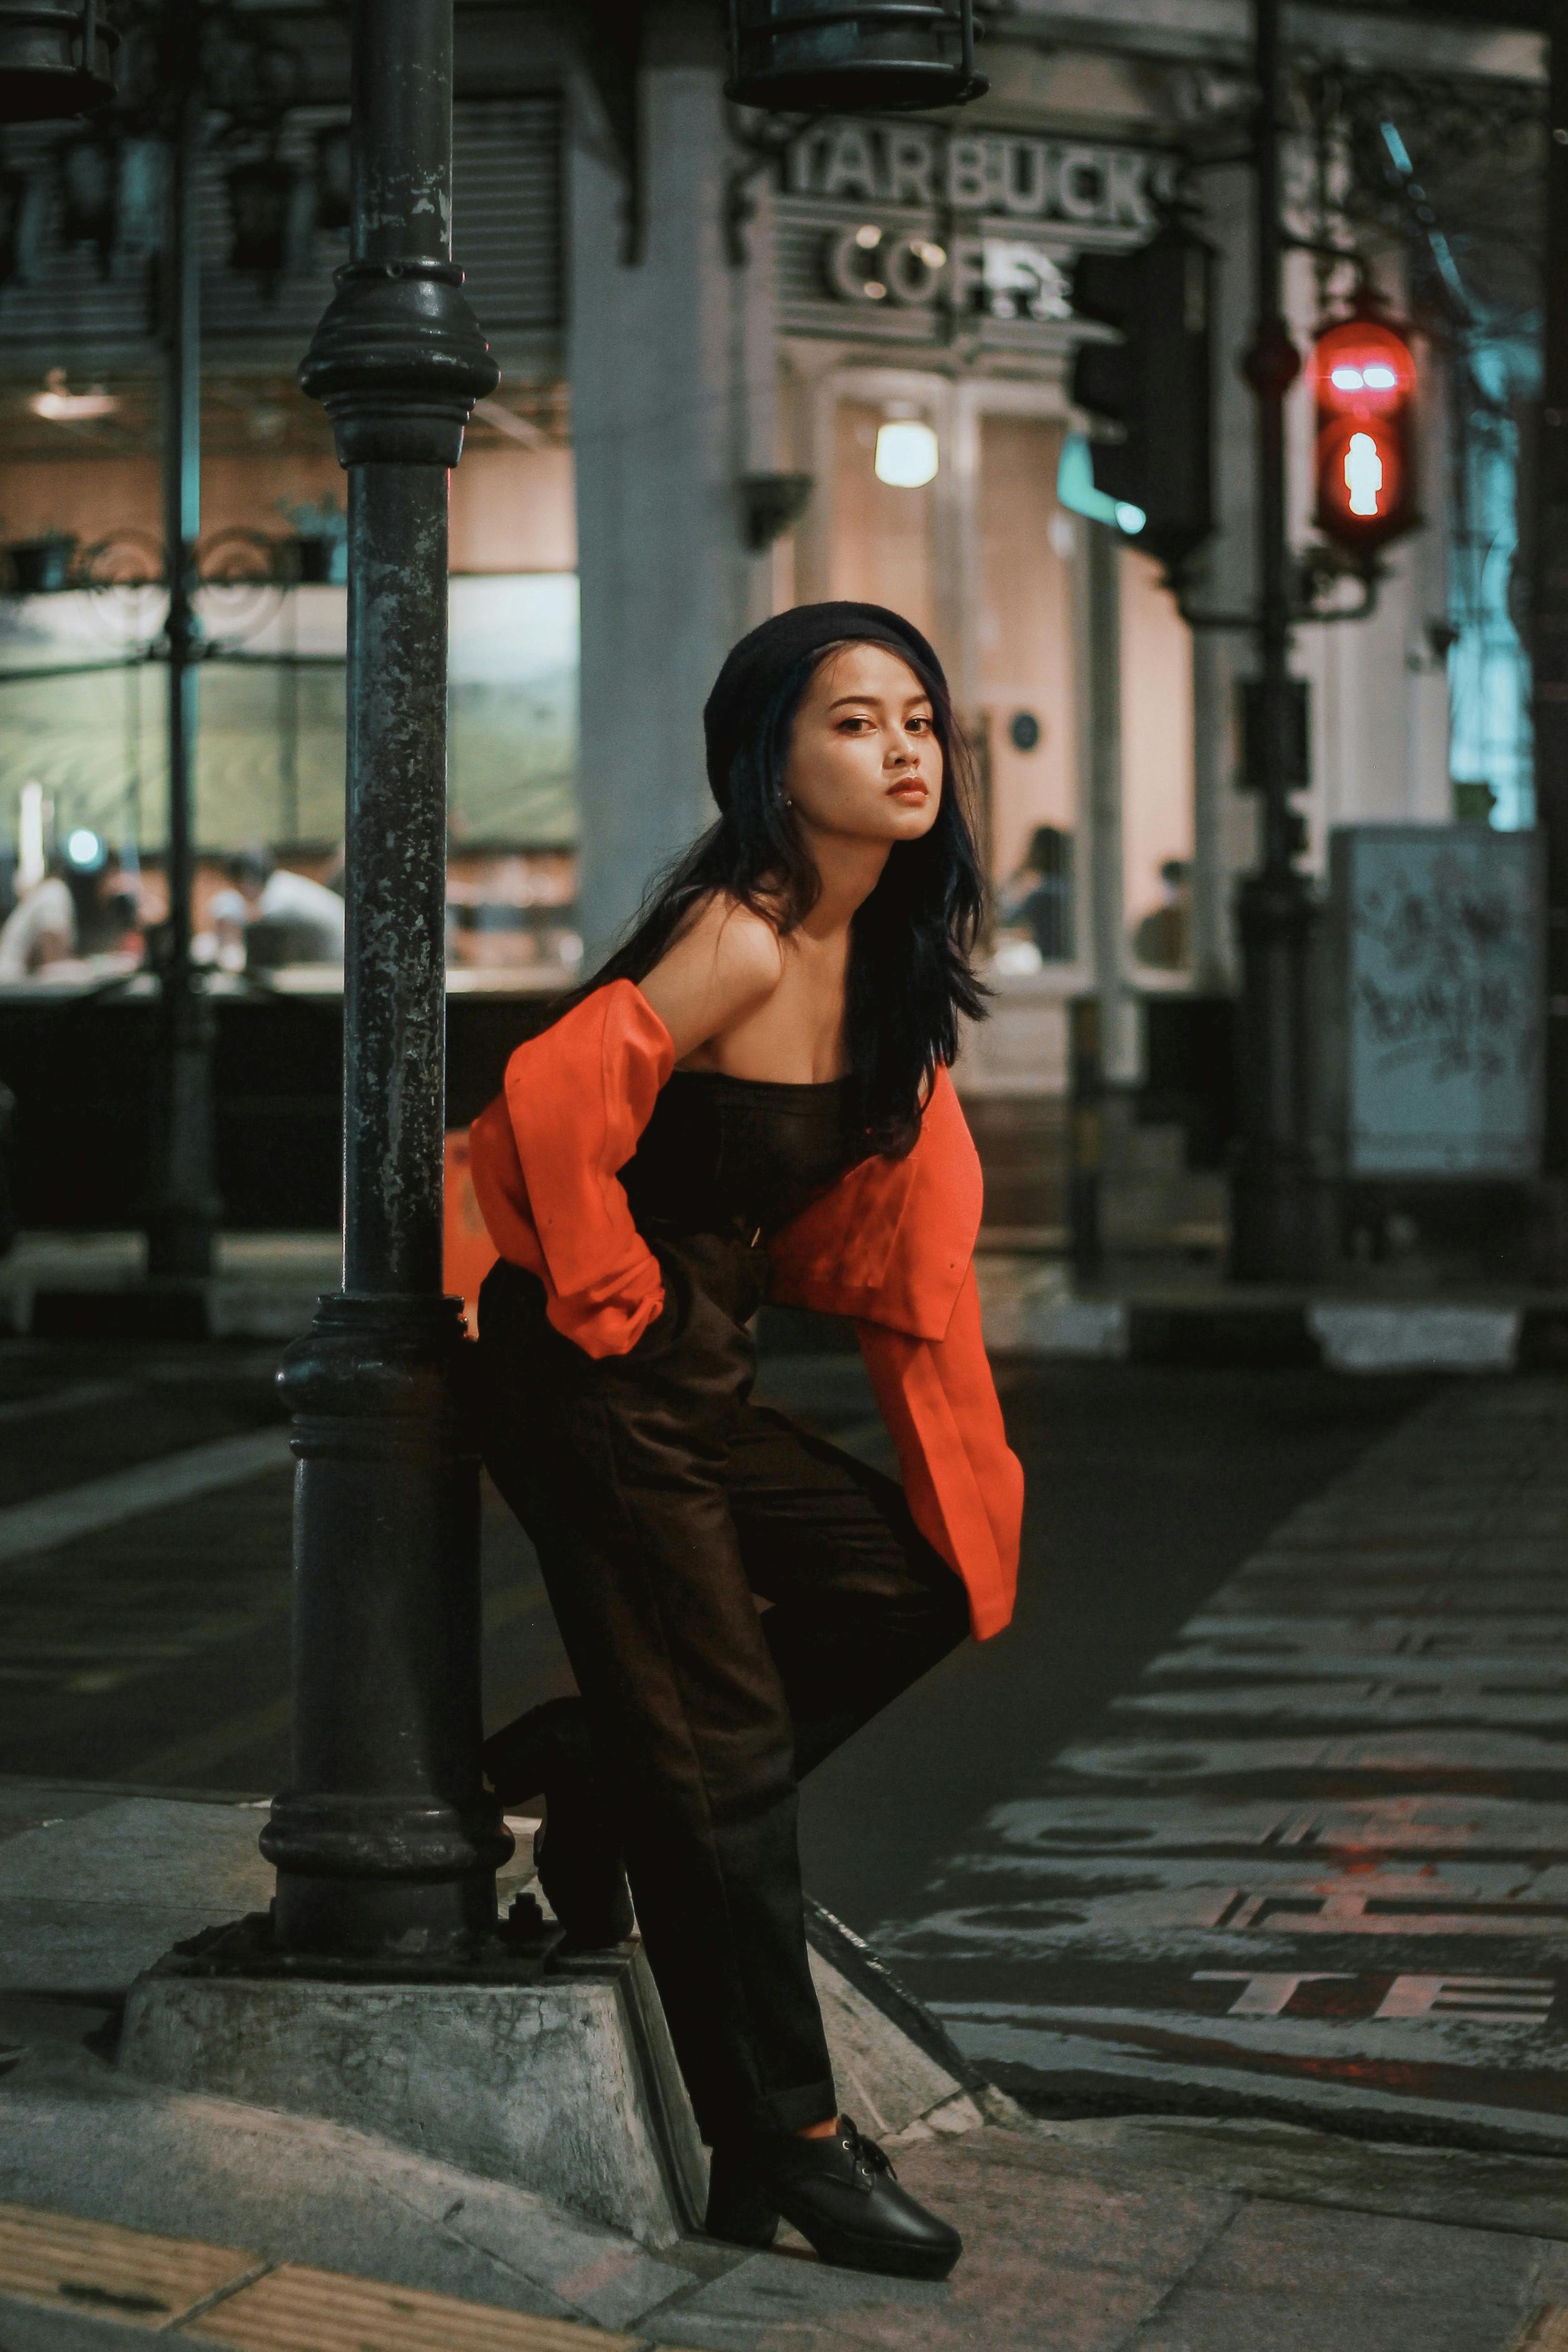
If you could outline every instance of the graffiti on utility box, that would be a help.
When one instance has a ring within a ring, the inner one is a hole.
[[[1542,1130],[1542,865],[1537,835],[1459,823],[1452,825],[1372,824],[1338,829],[1331,843],[1334,1083],[1346,1172],[1352,1176],[1528,1177],[1538,1169]]]

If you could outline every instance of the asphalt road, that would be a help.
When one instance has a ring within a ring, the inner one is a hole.
[[[815,1775],[804,1801],[805,1874],[816,1897],[863,1934],[909,1912],[913,1896],[989,1809],[1024,1791],[1058,1750],[1166,1643],[1171,1634],[1297,1505],[1316,1492],[1426,1395],[1430,1383],[1407,1378],[1355,1380],[1311,1370],[1213,1370],[1099,1364],[1005,1366],[999,1374],[1010,1436],[1026,1467],[1027,1506],[1018,1612],[1005,1634],[958,1651]]]
[[[0,1771],[198,1790],[270,1790],[286,1772],[290,1478],[267,1348],[48,1345],[16,1341],[0,1348]],[[1027,1549],[1018,1622],[1000,1640],[960,1652],[817,1775],[805,1800],[806,1868],[817,1896],[858,1927],[901,1909],[915,1876],[1119,1687],[1274,1525],[1426,1392],[1415,1381],[1349,1381],[1329,1375],[1035,1366],[1004,1368],[1006,1412],[1030,1481]],[[530,1547],[487,1481],[484,1515],[486,1721],[493,1724],[571,1685]],[[788,1356],[768,1361],[763,1387],[815,1425],[882,1459],[887,1450],[856,1358]]]

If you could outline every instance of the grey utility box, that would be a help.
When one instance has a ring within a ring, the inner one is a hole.
[[[1539,1171],[1542,1147],[1544,989],[1543,856],[1540,835],[1464,824],[1373,824],[1336,828],[1330,844],[1329,1024],[1324,1042],[1331,1121],[1347,1178],[1528,1179]]]

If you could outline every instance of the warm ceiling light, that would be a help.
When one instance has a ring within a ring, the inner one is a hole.
[[[884,483],[898,487],[919,488],[931,481],[940,467],[937,434],[930,425],[917,420],[899,419],[883,423],[878,430],[874,463],[876,477]]]
[[[26,404],[33,413],[52,422],[82,421],[102,418],[119,412],[121,399],[100,387],[74,394],[68,389],[65,370],[54,369],[47,373],[44,389],[31,395]]]

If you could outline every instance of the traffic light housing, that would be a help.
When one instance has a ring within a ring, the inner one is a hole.
[[[1211,343],[1213,249],[1172,222],[1146,246],[1128,253],[1086,253],[1073,268],[1071,302],[1078,316],[1120,331],[1119,343],[1084,342],[1075,355],[1071,382],[1072,403],[1119,429],[1118,437],[1090,441],[1095,488],[1121,505],[1142,512],[1142,527],[1118,517],[1130,542],[1152,553],[1174,574],[1213,530]]]
[[[1415,524],[1415,362],[1407,336],[1384,317],[1366,306],[1318,335],[1308,369],[1316,410],[1316,529],[1332,543],[1363,563]]]

